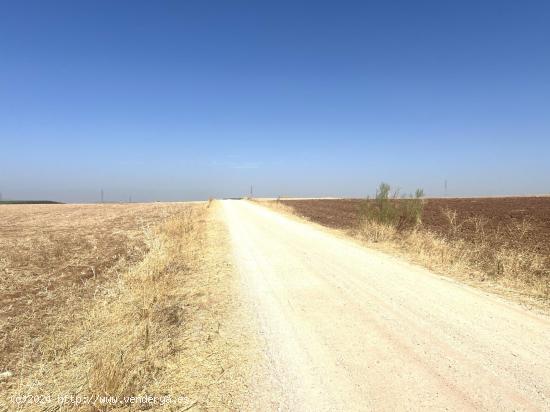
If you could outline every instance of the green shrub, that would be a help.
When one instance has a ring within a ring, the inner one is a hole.
[[[392,193],[390,185],[386,183],[381,183],[378,188],[374,199],[367,198],[361,205],[360,210],[360,217],[362,221],[374,222],[392,226],[399,230],[401,230],[413,228],[420,224],[423,208],[423,199],[424,193],[422,189],[417,189],[414,196],[412,194],[404,198],[399,198],[399,191],[397,190]]]

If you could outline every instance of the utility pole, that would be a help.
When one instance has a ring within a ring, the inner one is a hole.
[[[253,198],[253,185],[251,185],[250,188],[250,198]]]
[[[101,203],[104,203],[104,192],[102,188],[101,191]]]

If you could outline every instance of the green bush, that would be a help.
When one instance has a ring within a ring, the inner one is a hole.
[[[392,193],[390,185],[386,183],[381,183],[378,188],[374,199],[367,198],[362,204],[360,210],[360,217],[362,221],[374,222],[389,225],[394,227],[398,230],[410,229],[418,226],[421,222],[421,218],[423,210],[423,199],[424,193],[422,189],[417,189],[413,197],[412,193],[409,197],[399,198],[399,191],[397,190]]]

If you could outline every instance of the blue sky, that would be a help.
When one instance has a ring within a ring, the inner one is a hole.
[[[176,200],[243,195],[253,183],[257,196],[366,196],[382,180],[409,191],[422,186],[429,195],[442,195],[447,178],[449,195],[480,195],[550,193],[550,1],[285,2],[199,1],[20,1],[0,1],[0,190],[5,198],[44,198],[75,202],[97,201],[102,187],[107,200]]]

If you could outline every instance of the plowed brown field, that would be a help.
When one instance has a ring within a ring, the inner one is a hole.
[[[529,224],[528,236],[524,238],[525,248],[534,249],[543,254],[550,254],[550,197],[503,197],[499,198],[448,198],[426,199],[422,220],[422,228],[444,235],[449,232],[449,224],[444,212],[446,208],[457,212],[457,221],[463,223],[459,229],[458,235],[465,240],[472,240],[475,236],[475,227],[471,218],[481,218],[484,222],[483,229],[488,238],[495,242],[501,241],[504,243],[510,227],[525,221]],[[293,208],[296,213],[310,220],[332,228],[345,229],[353,229],[357,227],[359,221],[360,207],[362,199],[315,199],[299,200],[285,199],[280,202]]]

